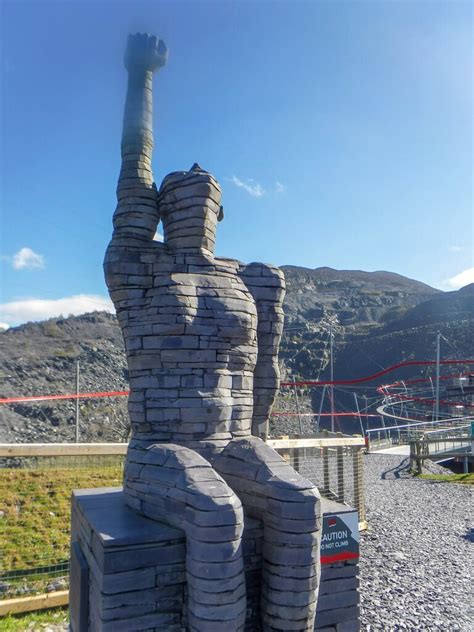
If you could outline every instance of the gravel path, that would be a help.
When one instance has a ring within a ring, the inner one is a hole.
[[[378,630],[394,632],[399,630],[449,632],[470,632],[474,629],[473,596],[470,574],[474,559],[470,533],[472,510],[472,487],[414,479],[407,472],[408,458],[394,455],[369,454],[365,458],[364,468],[367,514],[370,529],[361,537],[361,599],[362,603],[361,628],[366,632]]]

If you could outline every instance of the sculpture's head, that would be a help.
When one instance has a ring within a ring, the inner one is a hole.
[[[190,171],[173,172],[164,178],[159,191],[159,214],[163,223],[164,237],[165,242],[170,249],[182,252],[212,254],[214,249],[217,222],[223,218],[223,209],[221,205],[221,190],[219,185],[212,175],[201,168],[198,164],[194,164]]]

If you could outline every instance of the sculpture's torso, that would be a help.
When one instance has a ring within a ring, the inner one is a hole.
[[[130,387],[129,408],[133,438],[141,443],[172,442],[183,444],[207,454],[210,445],[215,449],[223,448],[234,437],[245,436],[251,433],[253,401],[253,376],[257,355],[257,314],[254,299],[238,274],[240,262],[197,255],[175,255],[160,244],[152,244],[157,247],[150,254],[141,252],[137,262],[127,264],[127,272],[136,271],[135,278],[128,274],[128,289],[112,294],[123,333],[128,359]]]

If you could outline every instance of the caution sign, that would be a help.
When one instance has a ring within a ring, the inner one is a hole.
[[[321,564],[328,564],[334,562],[359,558],[359,536],[358,511],[349,511],[351,512],[332,513],[324,514],[323,519],[323,526],[320,553]]]

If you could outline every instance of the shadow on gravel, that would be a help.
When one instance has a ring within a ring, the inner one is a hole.
[[[386,480],[395,479],[399,479],[403,476],[405,478],[409,477],[410,460],[408,456],[400,462],[398,462],[396,466],[390,469],[384,471],[381,475],[381,479]]]
[[[474,528],[471,528],[467,530],[467,533],[461,536],[463,540],[464,539],[468,541],[473,542],[474,542]]]

